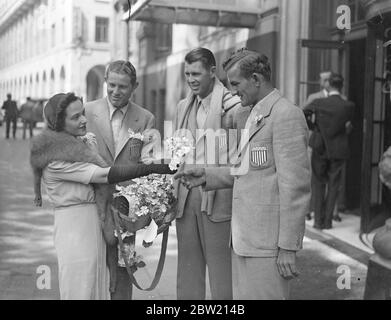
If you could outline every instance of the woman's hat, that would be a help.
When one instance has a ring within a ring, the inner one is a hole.
[[[57,120],[57,116],[60,110],[59,106],[60,106],[61,102],[67,97],[67,94],[61,93],[59,93],[50,98],[46,104],[43,111],[45,122],[46,120],[47,126],[48,128],[54,131],[56,130]]]

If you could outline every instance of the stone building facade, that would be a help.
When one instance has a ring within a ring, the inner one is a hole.
[[[102,96],[104,66],[110,61],[110,32],[111,4],[110,0],[12,0],[0,0],[0,102],[4,99],[7,93],[11,93],[20,104],[29,96],[33,98],[47,98],[57,92],[65,92],[72,91],[88,100]]]

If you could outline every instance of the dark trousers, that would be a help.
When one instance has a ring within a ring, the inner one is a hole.
[[[121,267],[117,267],[117,275],[116,287],[115,292],[111,293],[111,300],[132,300],[132,284],[131,282],[128,274],[126,268]]]
[[[113,251],[115,252],[111,251],[111,253],[115,253],[115,266],[112,264],[108,267],[115,268],[115,275],[116,279],[115,284],[115,291],[111,293],[111,300],[132,300],[133,285],[130,279],[126,268],[118,266],[118,250]],[[124,243],[128,243],[135,242],[135,236],[130,236],[132,237],[127,237],[123,239]],[[113,247],[115,246],[111,246],[111,248]]]
[[[23,139],[27,138],[26,137],[26,133],[27,127],[28,127],[30,135],[30,138],[33,137],[33,132],[34,122],[32,121],[28,121],[24,120],[23,123]]]
[[[340,189],[342,176],[342,170],[346,161],[342,159],[329,159],[313,151],[311,160],[312,172],[312,183],[313,201],[315,216],[315,222],[314,226],[318,228],[331,228],[333,213]]]
[[[198,188],[189,191],[186,203],[183,217],[176,220],[178,244],[177,292],[177,300],[204,300],[206,297],[206,266],[208,267],[210,287],[212,299],[223,300],[232,300],[232,278],[231,251],[229,247],[230,227],[230,221],[216,223],[211,221],[206,214],[201,212],[201,194]]]
[[[14,118],[6,117],[6,136],[7,140],[9,137],[11,122],[12,124],[13,128],[12,134],[13,132],[13,138],[17,137],[16,136],[17,124],[17,118]]]

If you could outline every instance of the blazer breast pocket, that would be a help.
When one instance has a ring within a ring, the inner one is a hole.
[[[250,164],[251,168],[256,169],[264,169],[270,167],[273,163],[273,156],[272,143],[267,141],[255,141],[250,143],[249,156]]]

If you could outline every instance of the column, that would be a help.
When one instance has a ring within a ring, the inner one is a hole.
[[[299,103],[299,75],[300,55],[298,41],[302,36],[303,34],[302,24],[304,19],[308,20],[308,9],[303,11],[303,8],[308,6],[307,0],[282,0],[281,5],[281,26],[280,59],[279,63],[280,67],[279,72],[279,88],[285,96],[292,102]]]
[[[119,12],[120,24],[120,29],[121,35],[120,39],[122,39],[120,54],[120,58],[127,61],[129,58],[129,26],[128,21],[124,20],[122,20],[122,18],[125,12],[123,6],[121,6],[121,8]]]

